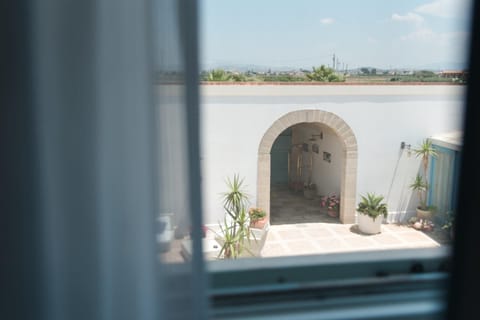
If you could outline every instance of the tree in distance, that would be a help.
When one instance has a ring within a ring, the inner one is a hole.
[[[342,82],[346,80],[342,77],[336,74],[334,70],[331,68],[322,65],[319,67],[312,67],[313,71],[309,73],[306,74],[306,76],[310,81],[329,82]]]
[[[215,69],[210,71],[201,73],[200,78],[203,82],[204,81],[223,82],[228,81],[240,82],[247,81],[245,74],[241,73],[234,73],[220,69]]]
[[[231,80],[231,75],[224,70],[222,69],[215,69],[208,72],[206,79],[208,81],[227,81]]]

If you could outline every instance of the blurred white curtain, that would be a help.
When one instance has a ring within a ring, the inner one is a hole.
[[[47,0],[35,2],[32,11],[34,84],[39,164],[42,232],[40,249],[43,265],[38,275],[42,280],[44,307],[38,318],[53,319],[203,319],[206,313],[206,300],[200,236],[201,211],[198,171],[198,149],[186,146],[198,145],[198,125],[196,76],[196,22],[196,1],[157,1],[95,0],[77,1]],[[176,213],[176,222],[185,234],[193,230],[195,252],[192,260],[175,267],[161,264],[154,231],[156,218],[164,211]],[[173,86],[162,82],[162,74],[176,79]]]

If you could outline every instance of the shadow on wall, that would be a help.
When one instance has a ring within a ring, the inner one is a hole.
[[[416,215],[416,208],[418,204],[418,200],[415,193],[409,187],[420,169],[421,164],[421,160],[415,156],[414,152],[407,149],[400,149],[397,161],[388,193],[386,198],[389,211],[387,222],[391,223],[402,222],[406,222],[411,217]]]

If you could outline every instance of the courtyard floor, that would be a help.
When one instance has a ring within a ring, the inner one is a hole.
[[[275,257],[305,255],[312,255],[341,252],[349,252],[363,250],[389,250],[413,248],[433,248],[451,243],[446,233],[437,227],[435,232],[429,233],[418,231],[406,225],[392,224],[382,224],[382,233],[374,235],[367,235],[360,232],[355,224],[341,224],[338,218],[333,218],[328,215],[325,208],[320,208],[320,199],[306,200],[301,192],[293,192],[282,186],[271,187],[271,209],[270,224],[266,237],[263,248],[260,252],[260,257]],[[182,255],[182,244],[186,241],[174,239],[170,251],[160,255],[163,262],[170,263],[178,263],[184,261],[185,251]],[[216,253],[211,251],[206,255],[206,259],[216,259]],[[216,235],[209,230],[206,237],[213,240]]]
[[[356,225],[321,223],[298,223],[296,224],[274,225],[269,228],[265,244],[261,252],[261,257],[271,257],[286,256],[319,254],[365,250],[386,250],[412,248],[438,247],[442,245],[423,233],[407,226],[392,224],[386,224],[382,225],[382,233],[374,235],[366,235],[359,232]]]
[[[261,255],[263,257],[289,256],[296,255],[318,254],[364,250],[386,250],[412,248],[437,247],[442,245],[442,241],[436,241],[425,233],[409,227],[405,225],[389,224],[382,225],[382,233],[374,235],[361,234],[355,224],[341,224],[338,218],[333,218],[328,215],[325,208],[320,207],[320,198],[309,200],[305,199],[302,192],[293,192],[285,186],[271,186],[271,223]]]

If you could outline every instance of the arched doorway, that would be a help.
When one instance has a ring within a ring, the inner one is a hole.
[[[354,223],[355,219],[357,163],[358,154],[357,151],[357,142],[354,133],[345,121],[336,115],[330,112],[319,110],[300,110],[298,111],[290,112],[274,122],[264,135],[260,143],[258,151],[257,196],[257,206],[266,209],[269,220],[270,218],[271,155],[272,147],[277,138],[287,129],[295,125],[305,123],[316,123],[328,127],[337,135],[343,146],[342,150],[343,154],[343,162],[341,170],[340,197],[340,221],[343,223]]]

